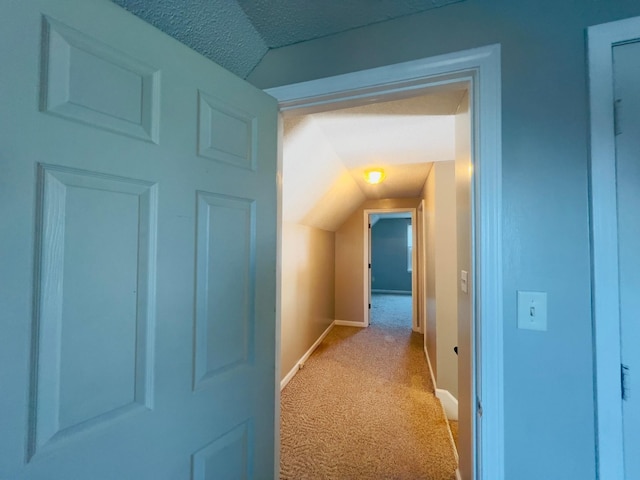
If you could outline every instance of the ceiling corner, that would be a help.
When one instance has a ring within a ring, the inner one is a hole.
[[[116,4],[223,67],[244,79],[252,72],[268,51],[268,47],[262,37],[236,1],[220,0],[157,0],[152,2],[148,0],[111,0]]]

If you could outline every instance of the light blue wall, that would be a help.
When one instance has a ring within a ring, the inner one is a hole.
[[[592,338],[588,193],[588,112],[585,28],[592,25],[640,14],[639,0],[468,0],[458,4],[308,42],[270,51],[248,79],[259,87],[271,87],[497,43],[502,44],[504,295],[506,480],[595,479],[595,463]],[[525,331],[516,329],[516,290],[548,291],[548,332]]]
[[[407,228],[411,219],[395,218],[390,219],[381,219],[372,226],[371,236],[372,244],[371,248],[372,262],[372,282],[371,289],[376,290],[389,290],[407,292],[411,292],[412,286],[412,275],[408,268]]]

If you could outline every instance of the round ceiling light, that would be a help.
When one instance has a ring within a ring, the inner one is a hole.
[[[381,183],[385,177],[385,173],[383,169],[379,168],[370,169],[365,171],[364,175],[367,182],[373,185]]]

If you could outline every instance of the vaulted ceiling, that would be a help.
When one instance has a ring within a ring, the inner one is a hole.
[[[464,0],[232,0],[111,0],[137,16],[239,76],[245,79],[269,50],[404,16],[410,15]]]
[[[419,197],[433,162],[455,160],[455,114],[465,92],[461,90],[449,90],[411,98],[285,119],[283,158],[283,220],[332,231],[337,230],[342,224],[366,199]],[[364,181],[364,170],[373,167],[383,167],[387,177],[380,185],[370,185]]]
[[[454,159],[454,115],[464,92],[447,91],[413,98],[287,119],[285,127],[283,203],[283,220],[335,231],[364,200],[375,198],[415,197],[419,195],[431,166],[431,162]],[[117,4],[240,77],[246,78],[270,50],[314,39],[460,2],[465,0],[111,0]],[[363,170],[371,166],[382,166],[388,176],[382,185],[372,186],[364,181]]]

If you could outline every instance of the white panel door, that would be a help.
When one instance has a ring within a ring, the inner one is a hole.
[[[624,391],[622,404],[624,432],[625,478],[632,479],[640,478],[640,391],[640,204],[640,41],[614,47],[614,67],[615,97],[617,105],[616,152],[617,195],[618,211],[618,232],[621,339],[621,359]]]
[[[16,480],[158,480],[274,478],[275,321],[276,101],[107,0],[34,0],[3,2],[0,20],[0,214],[1,222],[0,247],[0,478]]]

